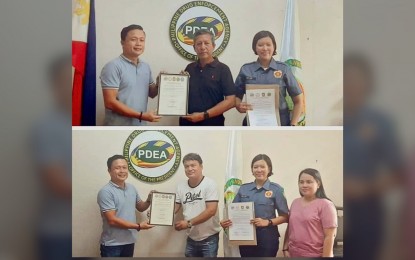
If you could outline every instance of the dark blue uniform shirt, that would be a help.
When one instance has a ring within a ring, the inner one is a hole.
[[[302,93],[302,91],[290,68],[287,64],[272,59],[268,68],[264,70],[259,62],[257,61],[249,63],[243,65],[236,79],[235,84],[237,91],[237,97],[242,100],[245,93],[245,84],[279,84],[279,109],[281,125],[286,126],[290,125],[290,117],[287,103],[285,99],[287,92],[292,98]]]
[[[272,182],[268,179],[265,183],[261,188],[257,189],[255,182],[248,183],[241,186],[238,192],[233,201],[234,202],[254,202],[255,217],[258,218],[269,219],[277,217],[275,211],[276,209],[279,215],[288,214],[289,210],[288,208],[287,201],[284,194],[284,189],[278,184]],[[277,230],[279,229],[275,226],[269,227]]]

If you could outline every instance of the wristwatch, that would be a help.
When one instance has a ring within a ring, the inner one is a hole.
[[[270,219],[268,219],[269,223],[268,222],[268,226],[272,226],[273,224],[272,220]]]
[[[209,114],[206,110],[204,113],[204,120],[209,119]]]
[[[187,228],[191,228],[192,226],[192,224],[189,219],[187,222]]]

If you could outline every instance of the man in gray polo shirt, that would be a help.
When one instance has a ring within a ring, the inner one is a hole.
[[[144,52],[146,35],[141,26],[132,24],[122,29],[121,34],[121,42],[123,53],[118,57],[107,63],[103,68],[100,76],[105,108],[105,125],[128,126],[138,126],[146,124],[142,121],[158,122],[161,117],[157,115],[152,111],[147,111],[148,97],[155,98],[158,93],[158,84],[154,83],[150,67],[147,63],[138,58]]]
[[[145,211],[150,206],[151,192],[149,194],[146,201],[142,201],[136,189],[133,185],[125,182],[128,176],[128,165],[126,159],[121,155],[115,155],[107,159],[108,172],[111,178],[110,182],[103,187],[99,192],[97,198],[103,222],[103,231],[101,235],[100,243],[101,257],[132,257],[134,252],[134,244],[137,238],[137,231],[144,230],[154,227],[146,222],[136,223],[136,209],[141,212]]]

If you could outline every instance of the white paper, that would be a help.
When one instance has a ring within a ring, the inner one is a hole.
[[[161,74],[160,77],[158,112],[159,115],[174,115],[181,116],[187,114],[188,84],[189,77],[187,75],[165,74]]]
[[[172,226],[173,224],[174,213],[175,201],[175,194],[171,193],[159,193],[153,192],[152,196],[151,205],[151,209],[150,224],[155,225],[165,225]]]
[[[228,205],[228,217],[232,222],[232,226],[229,227],[229,240],[255,240],[254,226],[249,221],[254,218],[254,206],[253,202],[244,202],[242,203],[232,203]]]
[[[248,118],[250,126],[275,126],[279,125],[278,122],[279,116],[277,112],[275,100],[276,100],[275,93],[275,89],[270,88],[268,89],[246,89],[246,102],[252,106],[252,110],[248,110]]]

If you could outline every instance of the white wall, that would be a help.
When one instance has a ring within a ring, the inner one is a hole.
[[[309,167],[316,168],[321,172],[326,192],[336,205],[343,205],[343,170],[342,130],[292,130],[288,131],[278,130],[238,130],[242,143],[242,179],[244,183],[253,181],[250,169],[250,164],[253,157],[260,153],[267,153],[272,160],[275,174],[270,177],[271,181],[277,182],[285,188],[285,193],[289,206],[295,198],[299,197],[297,183],[298,174],[303,169]],[[73,257],[99,257],[99,240],[102,229],[102,222],[96,199],[99,189],[109,181],[109,177],[106,167],[106,159],[114,154],[121,154],[125,141],[132,130],[121,130],[73,130],[73,158],[73,188],[72,217]],[[231,130],[186,130],[175,128],[170,130],[180,143],[183,155],[193,151],[200,154],[204,162],[204,174],[214,179],[218,185],[221,193],[219,207],[221,219],[223,215],[223,188],[225,183],[228,143]],[[134,255],[143,257],[184,256],[185,232],[177,232],[171,227],[156,227],[147,231],[141,231],[137,241]],[[166,192],[174,192],[178,182],[186,179],[182,164],[174,176],[163,183],[151,184],[140,182],[131,174],[127,181],[135,186],[143,198],[153,189]],[[221,231],[220,241],[219,256],[223,256],[223,242]],[[137,213],[138,221],[144,221],[146,217],[145,213]],[[286,224],[279,226],[280,233],[284,235]]]
[[[303,71],[302,75],[306,93],[307,111],[307,119],[308,125],[343,125],[343,86],[342,67],[343,45],[343,0],[297,0],[299,9],[301,38],[300,48]],[[102,124],[104,117],[104,109],[99,77],[102,68],[107,62],[121,54],[120,32],[123,27],[133,23],[143,25],[147,35],[145,52],[142,57],[150,64],[154,75],[163,70],[173,73],[183,70],[189,62],[177,54],[170,42],[168,31],[170,21],[175,11],[189,0],[170,1],[166,0],[120,0],[116,1],[108,0],[96,1],[97,62],[97,124]],[[219,6],[226,13],[231,25],[231,38],[226,50],[218,58],[230,67],[232,74],[235,79],[242,65],[256,59],[251,49],[251,45],[254,34],[261,30],[269,30],[275,35],[277,42],[277,53],[280,49],[286,1],[282,0],[238,0],[237,4],[231,0],[212,0],[211,2]],[[234,108],[225,114],[226,118],[226,125],[240,125],[244,116]],[[165,117],[159,122],[152,125],[178,125],[178,117]],[[157,109],[157,99],[149,101],[149,109]],[[275,57],[279,59],[279,54]]]

